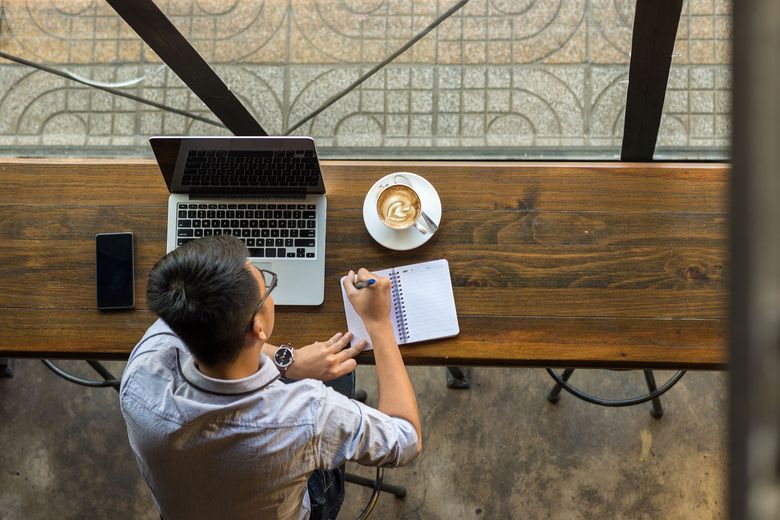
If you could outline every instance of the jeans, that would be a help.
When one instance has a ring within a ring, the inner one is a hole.
[[[336,519],[345,497],[345,467],[344,465],[334,470],[316,470],[310,477],[308,481],[308,489],[311,505],[311,513],[310,520],[331,520]],[[355,393],[355,371],[325,384],[348,397],[353,398]]]

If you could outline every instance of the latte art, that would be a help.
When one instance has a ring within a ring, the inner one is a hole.
[[[401,223],[409,219],[415,213],[415,208],[404,201],[396,200],[387,205],[385,212],[385,217],[391,221]]]
[[[402,185],[395,185],[387,188],[381,192],[377,202],[377,211],[379,216],[383,223],[392,228],[397,229],[404,229],[410,227],[418,219],[420,212],[420,200],[416,192],[409,187]]]

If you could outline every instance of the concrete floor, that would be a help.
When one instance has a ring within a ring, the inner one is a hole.
[[[725,517],[727,375],[720,373],[690,373],[663,398],[666,415],[659,421],[648,415],[649,404],[620,410],[595,407],[565,394],[558,405],[551,405],[543,398],[551,383],[543,369],[476,368],[472,390],[447,390],[443,368],[410,368],[420,403],[426,445],[423,454],[409,467],[386,471],[386,480],[409,488],[405,501],[383,493],[372,518],[431,519],[708,519]],[[87,389],[59,380],[37,360],[16,360],[14,378],[0,380],[0,518],[4,520],[69,519],[158,519],[129,449],[115,391],[108,389]],[[571,380],[589,391],[616,397],[641,392],[644,384],[641,372],[578,371]],[[370,492],[350,484],[342,518],[356,518]],[[369,391],[369,404],[376,395],[372,367],[359,367],[358,384]],[[91,373],[82,362],[66,361],[62,367],[87,375]],[[352,465],[350,471],[370,476],[373,470]],[[118,374],[125,364],[114,361],[107,365]],[[657,372],[659,382],[670,373]]]

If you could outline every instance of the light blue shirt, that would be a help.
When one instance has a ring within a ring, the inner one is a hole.
[[[234,519],[306,519],[309,515],[307,480],[314,469],[334,469],[349,460],[372,466],[398,466],[407,464],[415,458],[418,437],[411,423],[385,414],[342,395],[318,381],[307,379],[284,385],[273,362],[261,353],[259,372],[240,380],[220,380],[207,377],[199,371],[183,343],[162,320],[157,320],[147,331],[132,353],[123,375],[120,393],[121,407],[127,426],[129,441],[143,476],[166,520],[227,518]]]

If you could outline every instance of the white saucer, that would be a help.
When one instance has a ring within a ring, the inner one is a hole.
[[[381,222],[376,212],[376,200],[381,186],[392,183],[395,176],[401,175],[407,179],[415,191],[419,194],[422,206],[426,213],[437,226],[440,224],[442,213],[441,201],[433,185],[425,179],[417,174],[405,172],[397,172],[385,176],[378,180],[369,190],[364,200],[363,211],[363,217],[366,228],[373,239],[381,245],[387,248],[400,251],[404,251],[416,248],[427,242],[434,234],[430,232],[424,234],[420,233],[414,226],[403,230],[393,230]]]

